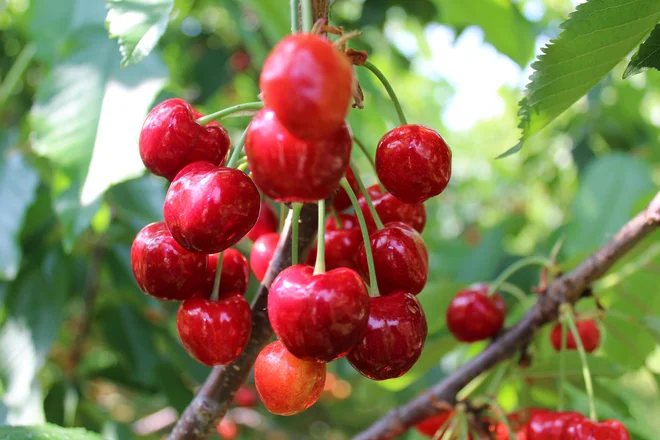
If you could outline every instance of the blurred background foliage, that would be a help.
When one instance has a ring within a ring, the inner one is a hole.
[[[161,219],[166,181],[145,174],[136,149],[142,119],[154,103],[173,96],[187,99],[205,113],[257,98],[259,69],[271,46],[290,30],[286,0],[174,0],[144,1],[162,38],[153,53],[123,69],[117,41],[108,38],[106,5],[100,0],[11,0],[0,3],[0,362],[0,424],[54,424],[87,428],[109,439],[162,438],[209,371],[189,358],[180,345],[172,322],[177,305],[160,303],[139,292],[130,271],[129,249],[136,232],[147,223]],[[401,378],[380,383],[365,380],[342,360],[329,366],[332,376],[320,403],[298,417],[273,418],[262,408],[230,412],[239,423],[240,439],[345,439],[439,380],[480,350],[482,345],[459,346],[446,330],[444,312],[453,294],[468,283],[493,280],[506,266],[525,255],[548,255],[556,242],[565,240],[558,259],[566,271],[599,246],[648,201],[660,185],[660,73],[651,70],[623,81],[624,62],[544,131],[528,140],[520,153],[500,160],[494,158],[518,143],[517,104],[531,71],[530,64],[578,2],[567,0],[335,0],[330,21],[364,33],[350,47],[369,51],[370,59],[389,76],[411,122],[429,125],[441,132],[454,151],[453,177],[448,191],[427,203],[428,223],[424,234],[430,254],[430,281],[421,295],[431,332],[418,365]],[[624,421],[635,439],[655,440],[660,429],[660,244],[657,233],[593,289],[604,305],[620,313],[603,320],[604,345],[590,357],[600,416]],[[547,328],[533,342],[531,368],[509,363],[497,398],[508,411],[529,405],[552,407],[557,403],[557,358],[549,347]],[[365,70],[357,69],[366,97],[364,110],[352,110],[349,120],[356,135],[372,149],[398,119],[380,85]],[[587,404],[577,357],[569,358],[569,407],[586,412]],[[511,280],[527,292],[539,282],[537,268],[520,272]],[[131,17],[110,22],[110,32],[131,40]],[[159,39],[127,47],[136,60],[143,57]],[[244,117],[224,121],[235,140],[248,121]],[[512,323],[523,314],[523,306],[507,295]],[[369,182],[375,181],[367,162],[355,151],[359,166]],[[488,389],[489,375],[470,385],[474,393]],[[109,0],[111,11],[121,17],[124,0]],[[581,309],[595,309],[594,300],[584,300]],[[411,431],[405,439],[421,438]],[[238,247],[249,253],[249,243]]]

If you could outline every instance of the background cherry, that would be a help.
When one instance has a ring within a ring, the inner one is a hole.
[[[360,246],[363,242],[362,234],[356,218],[352,215],[344,214],[340,214],[341,228],[338,227],[334,217],[329,217],[326,223],[325,236],[325,258],[326,270],[330,270],[342,267],[348,268],[358,271],[357,256]],[[310,251],[307,263],[313,265],[316,259],[316,247]]]
[[[506,313],[506,305],[500,294],[494,293],[491,297],[487,296],[488,284],[479,283],[471,286],[458,292],[451,302],[446,312],[446,320],[448,328],[457,339],[462,342],[473,342],[491,338],[502,328]]]
[[[224,416],[220,421],[216,427],[216,430],[221,439],[230,440],[237,438],[239,431],[237,424],[232,420]]]
[[[248,239],[254,242],[262,235],[269,233],[273,233],[278,231],[279,223],[279,218],[272,205],[266,201],[262,201],[261,206],[260,213],[257,221],[251,230],[247,234]]]
[[[219,287],[219,296],[230,293],[237,293],[244,295],[247,290],[249,282],[249,267],[247,259],[236,249],[230,248],[224,251],[220,286]],[[198,292],[197,296],[209,299],[213,290],[219,253],[208,255],[208,265],[203,289]]]
[[[224,165],[230,146],[230,138],[226,130],[218,123],[214,121],[204,126],[199,125],[195,120],[203,115],[195,110],[190,104],[180,99],[169,99],[159,104],[151,110],[145,121],[141,131],[139,142],[140,155],[145,165],[152,173],[166,178],[171,181],[182,168],[195,161],[207,161],[215,165]]]
[[[420,433],[430,438],[433,438],[447,420],[454,416],[454,411],[444,411],[432,417],[428,418],[421,422],[415,425],[415,429]],[[441,433],[437,434],[437,438],[441,438],[446,430],[445,428]]]
[[[237,169],[217,167],[208,162],[196,162],[187,166],[176,176],[167,193],[164,206],[164,217],[168,228],[179,244],[188,250],[210,254],[222,251],[236,243],[252,228],[258,219],[260,208],[260,196],[257,188],[249,177]]]
[[[528,424],[527,431],[528,440],[562,440],[561,435],[566,424],[573,419],[578,420],[583,420],[584,416],[577,412],[571,411],[557,412],[549,411],[536,411],[531,417]]]
[[[287,351],[283,344],[278,340],[267,345],[258,355],[254,367],[255,386],[262,401],[271,413],[279,415],[292,415],[303,411],[315,403],[322,393],[326,374],[326,364],[308,361],[297,358]]]
[[[250,254],[250,266],[257,280],[261,283],[266,274],[270,263],[277,247],[279,240],[279,234],[275,233],[270,233],[261,236],[256,240],[252,247]]]
[[[254,388],[248,385],[243,384],[245,385],[241,385],[234,396],[234,403],[239,407],[253,407],[257,406],[258,401],[258,397],[256,392]]]
[[[417,232],[422,233],[424,229],[426,221],[426,211],[423,204],[408,204],[401,201],[388,192],[383,190],[380,185],[375,184],[366,189],[371,198],[375,209],[383,223],[395,222],[399,221],[405,223],[414,228]],[[376,225],[363,195],[360,195],[358,200],[366,221],[368,229],[372,231],[376,230]]]
[[[575,324],[586,352],[590,353],[596,350],[600,344],[600,331],[597,324],[594,320],[588,320],[576,321]],[[550,337],[552,345],[555,351],[561,351],[562,333],[561,324],[557,322],[552,329]],[[566,350],[577,350],[577,345],[573,334],[567,326]]]
[[[607,420],[600,423],[594,422],[586,418],[580,420],[574,419],[567,422],[563,430],[560,440],[630,440],[630,435],[624,425],[618,421],[614,420]]]
[[[163,222],[148,224],[138,233],[131,247],[131,266],[138,285],[143,292],[160,300],[183,300],[190,297],[203,287],[208,263],[208,259],[206,255],[190,252],[182,248],[174,239]]]

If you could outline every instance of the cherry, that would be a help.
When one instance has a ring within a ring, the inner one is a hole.
[[[439,433],[438,432],[445,424],[455,413],[452,411],[443,411],[436,415],[426,419],[416,425],[415,424],[415,429],[420,433],[428,437],[433,438],[442,438],[447,427]]]
[[[258,399],[256,391],[251,387],[247,385],[241,385],[234,396],[234,403],[239,407],[254,407],[258,404]]]
[[[412,227],[420,233],[422,233],[424,229],[426,221],[426,212],[423,204],[407,204],[401,201],[388,192],[383,190],[379,185],[372,185],[366,189],[382,222],[386,223],[398,221],[405,223]],[[360,208],[364,214],[368,229],[372,231],[376,230],[376,225],[371,214],[366,201],[361,194],[359,199]]]
[[[259,217],[260,197],[258,189],[247,175],[237,169],[217,167],[208,162],[195,162],[184,167],[171,184],[166,196],[164,207],[164,217],[168,228],[179,244],[187,250],[210,254],[222,251],[236,243],[253,227]]]
[[[288,132],[275,116],[274,111],[266,108],[255,115],[247,131],[245,147],[248,159],[248,165],[256,183],[266,196],[278,202],[310,202],[328,198],[334,193],[349,164],[352,144],[351,136],[346,125],[342,125],[326,136],[318,140],[309,141],[298,139]],[[290,102],[298,101],[298,96],[294,99],[288,98]],[[308,114],[304,121],[313,120]]]
[[[278,216],[270,203],[263,201],[261,204],[261,210],[257,221],[253,228],[247,233],[247,238],[254,242],[263,234],[278,232],[279,222]]]
[[[435,130],[421,125],[405,125],[396,128],[385,134],[378,144],[375,158],[376,170],[379,178],[388,191],[405,203],[420,203],[443,192],[450,181],[452,153],[442,137]]]
[[[527,440],[527,423],[532,416],[538,412],[547,412],[547,410],[538,408],[526,408],[519,411],[512,413],[507,416],[510,425],[519,440]],[[489,427],[489,431],[492,432],[496,440],[508,440],[510,439],[508,427],[504,423],[494,422]]]
[[[506,305],[500,294],[496,293],[487,297],[488,285],[482,283],[473,285],[460,291],[452,300],[446,312],[446,319],[447,325],[452,334],[461,342],[473,342],[491,338],[502,328],[506,313]]]
[[[279,240],[279,234],[275,233],[270,233],[261,236],[256,240],[252,247],[250,254],[250,266],[257,280],[261,283],[266,274],[270,263],[277,247]]]
[[[188,252],[175,241],[163,222],[148,224],[138,233],[131,247],[131,266],[138,285],[144,293],[161,300],[183,300],[190,297],[203,286],[205,276],[207,269],[207,256],[202,254]]]
[[[322,362],[329,362],[344,356],[358,341],[367,324],[369,313],[369,295],[365,283],[355,271],[345,268],[339,268],[315,275],[313,267],[305,265],[296,265],[285,269],[276,277],[271,286],[268,298],[268,315],[274,332],[290,353],[301,359]]]
[[[354,216],[346,214],[340,214],[340,219],[342,224],[340,229],[333,217],[328,218],[324,237],[325,243],[325,259],[326,269],[330,270],[342,267],[358,270],[357,260],[356,256],[360,246],[363,242],[362,234],[357,220]],[[315,248],[310,251],[309,257],[307,261],[310,265],[314,264],[316,257],[316,250]]]
[[[140,134],[139,147],[141,157],[147,169],[153,173],[166,178],[171,181],[182,168],[195,161],[207,161],[215,165],[224,165],[230,146],[230,138],[226,130],[218,123],[214,121],[204,126],[199,125],[195,120],[203,115],[198,112],[188,103],[180,99],[169,99],[155,106],[150,112],[145,121]]]
[[[575,323],[583,345],[586,352],[590,353],[596,350],[600,344],[600,331],[595,320],[588,320],[578,321]],[[561,351],[562,339],[562,327],[560,323],[557,323],[553,328],[550,337],[553,348],[557,351]],[[566,350],[577,350],[577,345],[573,334],[567,326]]]
[[[179,336],[184,347],[189,354],[201,363],[210,366],[227,364],[235,360],[240,354],[248,343],[251,334],[252,316],[251,309],[244,297],[237,293],[232,293],[224,296],[217,301],[213,301],[202,298],[193,298],[185,300],[179,308],[176,319]]]
[[[256,389],[263,403],[270,412],[277,415],[293,415],[301,412],[308,408],[316,402],[322,393],[325,381],[326,371],[326,364],[303,360],[291,355],[280,341],[274,341],[262,349],[257,357],[254,368],[254,374]]]
[[[221,439],[231,440],[234,439],[238,436],[239,432],[237,424],[232,420],[225,417],[220,420],[220,421],[216,427],[216,430]]]
[[[352,206],[352,202],[343,187],[339,186],[339,189],[333,200],[333,207],[339,212],[340,212],[349,208]],[[355,194],[360,195],[360,188],[355,176],[351,168],[349,167],[346,172],[345,176],[350,186]]]
[[[357,345],[348,353],[347,358],[350,363],[358,372],[373,380],[384,380],[399,377],[408,371],[415,363],[421,354],[428,331],[426,318],[420,303],[413,294],[400,291],[387,296],[375,297],[370,298],[369,318],[367,327]]]
[[[607,420],[600,423],[594,422],[586,418],[579,420],[570,420],[565,426],[560,440],[630,440],[630,435],[624,425],[618,421],[614,420]]]
[[[230,248],[224,251],[223,258],[221,278],[219,289],[219,296],[230,293],[237,293],[244,295],[247,290],[249,282],[249,267],[247,259],[236,249]],[[206,298],[210,298],[215,280],[216,271],[219,254],[213,254],[208,256],[208,263],[204,287],[195,296]]]
[[[561,436],[565,425],[572,420],[582,420],[585,418],[582,414],[572,411],[559,412],[547,411],[537,411],[530,418],[527,428],[527,434],[528,440],[562,440]]]
[[[387,295],[396,291],[403,290],[417,295],[426,284],[428,273],[428,253],[421,237],[413,228],[401,222],[392,222],[385,225],[383,229],[373,232],[370,237],[376,275],[381,295]],[[358,266],[365,279],[369,282],[368,268],[365,247],[361,244],[358,255]]]
[[[336,49],[329,40],[321,36],[308,33],[301,33],[285,38],[278,43],[265,60],[260,78],[260,86],[264,103],[274,111],[280,121],[293,135],[302,139],[320,139],[328,136],[341,127],[347,115],[352,97],[353,83],[353,69],[347,57]]]

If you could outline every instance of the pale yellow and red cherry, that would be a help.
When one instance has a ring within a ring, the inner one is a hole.
[[[488,296],[488,284],[479,283],[462,290],[452,299],[446,313],[446,321],[448,328],[459,341],[469,343],[492,338],[503,326],[506,313],[506,304],[498,293]]]
[[[230,138],[227,132],[221,125],[214,121],[204,126],[197,123],[195,119],[203,116],[188,103],[180,99],[167,99],[152,109],[144,122],[140,135],[139,144],[140,155],[147,169],[154,174],[164,177],[171,181],[181,169],[192,162],[201,161],[207,161],[218,166],[224,165],[230,146]]]
[[[369,295],[365,283],[355,271],[345,268],[339,268],[315,275],[313,267],[306,265],[296,265],[286,269],[277,276],[270,287],[268,302],[268,315],[274,332],[290,353],[301,359],[320,362],[330,362],[344,356],[358,341],[366,326],[369,314]]]
[[[600,344],[600,331],[596,322],[591,319],[576,321],[576,327],[585,351],[590,353],[596,350]],[[558,322],[553,328],[550,335],[552,345],[555,351],[561,351],[562,343],[562,326]],[[576,340],[573,334],[567,325],[566,330],[566,350],[577,350],[577,345]]]
[[[257,221],[250,231],[246,235],[248,239],[254,242],[261,236],[265,234],[278,232],[279,218],[272,205],[266,201],[261,202],[261,210]]]
[[[255,277],[259,282],[263,281],[278,244],[280,236],[276,233],[269,233],[261,236],[254,242],[250,254],[250,266]]]
[[[211,254],[225,250],[242,239],[254,225],[259,217],[260,205],[260,197],[258,189],[246,174],[236,169],[216,166],[208,162],[195,162],[182,169],[171,184],[166,196],[164,207],[164,216],[167,227],[180,245],[190,251]]]
[[[249,282],[249,267],[247,259],[236,249],[230,248],[224,251],[223,256],[221,279],[218,292],[220,296],[231,293],[237,293],[244,295],[247,290]],[[209,298],[211,297],[215,279],[219,254],[213,254],[208,256],[208,265],[203,287],[195,295],[196,297]]]
[[[426,221],[426,211],[423,204],[407,204],[398,199],[388,192],[383,190],[380,185],[376,184],[367,188],[367,191],[372,200],[373,205],[381,220],[385,224],[391,222],[402,222],[407,224],[421,234],[424,229]],[[358,199],[360,208],[364,215],[369,231],[371,232],[376,230],[376,225],[370,211],[366,200],[362,194]]]
[[[357,258],[358,251],[363,241],[362,233],[356,218],[352,215],[344,214],[340,214],[341,228],[336,224],[334,217],[329,217],[326,223],[326,227],[324,236],[325,242],[325,260],[326,270],[330,270],[342,267],[348,268],[358,271]],[[313,265],[316,260],[316,248],[313,248],[310,252],[307,263]]]

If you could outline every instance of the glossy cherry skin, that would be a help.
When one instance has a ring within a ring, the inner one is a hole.
[[[221,278],[219,289],[219,296],[231,293],[237,293],[244,295],[247,290],[249,282],[249,267],[247,259],[236,249],[230,248],[224,251]],[[204,287],[195,296],[197,297],[210,298],[214,284],[219,254],[213,254],[208,256],[208,263]]]
[[[279,234],[275,233],[270,233],[261,236],[256,240],[252,247],[250,254],[250,266],[257,280],[261,283],[266,274],[270,263],[277,247],[279,240]]]
[[[357,345],[348,353],[347,358],[351,365],[364,376],[374,380],[384,380],[399,377],[407,372],[415,363],[421,354],[427,334],[428,329],[425,315],[420,303],[413,294],[399,291],[388,296],[372,297],[370,300],[368,325]]]
[[[295,136],[302,139],[319,139],[329,136],[342,126],[347,115],[352,97],[353,83],[353,69],[348,58],[336,49],[328,39],[318,35],[307,33],[300,33],[285,38],[278,43],[265,60],[260,78],[260,86],[264,103],[273,110],[284,126]]]
[[[362,234],[357,221],[354,216],[346,214],[340,214],[342,227],[338,228],[333,216],[327,219],[324,238],[325,242],[325,258],[326,270],[330,270],[342,267],[348,268],[358,271],[357,258],[358,251],[363,241]],[[310,251],[307,262],[311,265],[315,264],[316,256],[316,247]]]
[[[246,174],[236,169],[215,166],[208,162],[195,162],[183,168],[171,184],[166,196],[164,207],[164,218],[168,228],[179,244],[187,250],[209,254],[223,251],[239,241],[254,225],[259,217],[260,205],[260,197],[258,189]]]
[[[147,117],[142,128],[139,141],[139,148],[141,157],[147,169],[153,173],[166,178],[171,181],[183,167],[193,162],[200,161],[207,161],[215,165],[224,165],[230,146],[230,138],[226,130],[221,125],[214,121],[204,126],[199,125],[194,119],[204,116],[198,112],[188,103],[180,99],[169,99],[155,106]]]
[[[268,299],[268,315],[274,332],[290,353],[301,359],[320,362],[330,362],[344,356],[358,341],[367,324],[369,313],[369,295],[365,283],[355,271],[345,268],[339,268],[315,275],[313,267],[306,265],[296,265],[285,269],[274,280],[270,288]]]
[[[312,406],[318,399],[323,391],[326,375],[326,364],[303,360],[292,355],[280,341],[275,341],[266,346],[257,357],[254,368],[254,376],[256,389],[263,403],[271,413],[285,416],[297,414]]]
[[[339,186],[338,192],[336,194],[333,200],[333,207],[339,212],[343,211],[351,207],[352,203],[347,193],[342,186]],[[349,167],[346,172],[345,176],[355,195],[358,197],[360,196],[360,189],[355,176],[351,168]]]
[[[584,416],[578,412],[570,411],[561,412],[547,411],[538,411],[532,415],[528,423],[527,430],[527,434],[528,440],[562,440],[562,433],[565,426],[569,421],[576,420],[583,420]]]
[[[270,203],[263,201],[261,204],[261,210],[257,221],[253,228],[247,233],[247,238],[254,242],[261,236],[265,234],[278,232],[279,220],[274,208]]]
[[[443,411],[438,414],[423,421],[415,425],[415,429],[421,434],[427,436],[425,437],[433,438],[440,429],[444,426],[446,427],[441,433],[437,434],[437,438],[441,438],[444,434],[448,425],[444,424],[454,415],[454,411]]]
[[[385,225],[383,229],[373,232],[370,237],[376,275],[381,296],[397,291],[402,290],[417,294],[422,290],[426,283],[428,275],[428,253],[421,237],[412,227],[400,222],[392,222]],[[358,256],[358,266],[363,277],[369,282],[368,268],[365,247],[361,244]]]
[[[248,129],[245,146],[249,168],[256,183],[265,195],[278,202],[310,202],[328,198],[336,191],[349,163],[352,144],[352,138],[345,123],[327,136],[318,140],[306,141],[295,137],[285,129],[275,116],[273,111],[266,107],[255,115]],[[289,101],[297,101],[289,97]]]
[[[525,408],[507,415],[508,421],[519,440],[527,440],[527,423],[532,416],[538,412],[547,412],[547,410],[538,408]],[[494,436],[494,440],[508,440],[510,439],[508,426],[500,422],[494,422],[489,426],[489,430]]]
[[[600,344],[600,331],[595,320],[583,320],[575,323],[583,345],[586,352],[590,353],[596,350]],[[552,345],[555,351],[561,351],[562,335],[562,331],[561,324],[557,323],[553,328],[550,337]],[[577,345],[573,334],[567,326],[566,333],[567,331],[566,346],[566,350],[577,350]]]
[[[443,192],[450,181],[452,153],[442,137],[433,129],[419,125],[404,125],[387,132],[380,141],[377,147],[375,160],[378,177],[389,192],[402,201],[411,204],[420,203]]]
[[[163,222],[148,224],[138,233],[131,247],[131,266],[138,285],[143,292],[155,298],[162,300],[183,300],[191,297],[203,286],[208,264],[208,259],[206,255],[190,252],[182,248],[174,239]]]
[[[469,343],[491,338],[502,328],[506,313],[506,304],[500,295],[496,292],[491,297],[487,296],[488,284],[475,284],[458,292],[451,302],[446,312],[446,320],[448,328],[459,341]]]
[[[244,297],[237,293],[225,295],[217,301],[213,301],[202,298],[193,298],[183,301],[177,313],[177,329],[183,346],[190,355],[201,363],[209,366],[227,364],[235,360],[240,354],[248,343],[251,334],[252,316],[251,308]]]
[[[614,420],[608,420],[598,423],[592,421],[586,418],[579,420],[572,420],[567,422],[562,433],[561,440],[630,440],[630,435],[624,425],[618,421]]]
[[[377,213],[384,224],[386,223],[399,221],[407,224],[415,229],[421,234],[424,229],[426,221],[426,211],[423,204],[408,204],[401,201],[388,192],[383,190],[379,185],[372,185],[366,189],[371,198]],[[361,194],[358,199],[359,200],[360,208],[364,215],[369,231],[376,231],[376,226],[365,199]]]

